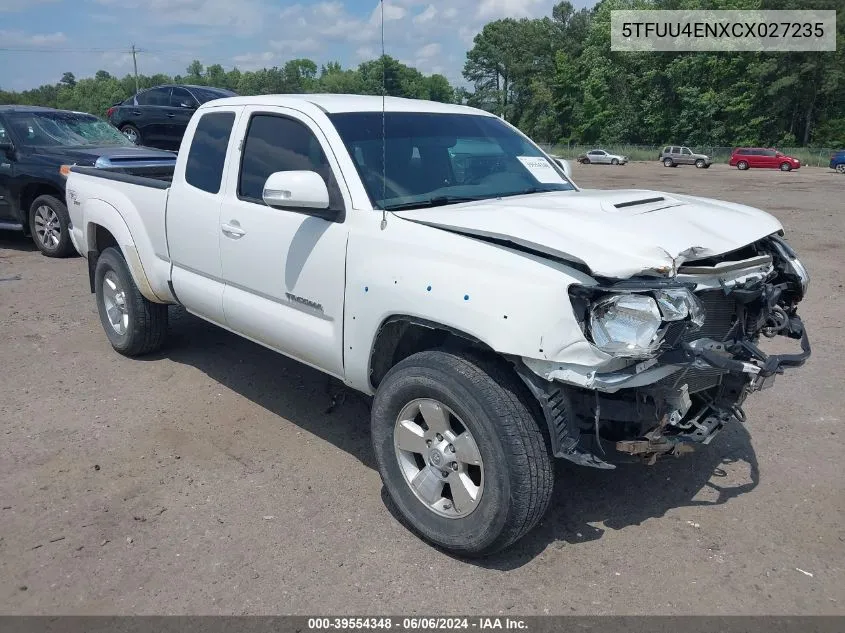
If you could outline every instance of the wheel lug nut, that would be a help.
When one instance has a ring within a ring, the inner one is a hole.
[[[429,448],[432,444],[432,441],[430,440],[426,440],[426,444]]]
[[[458,469],[458,463],[456,462],[451,462],[450,466],[453,471],[457,471]]]
[[[455,448],[451,443],[448,447],[448,448],[451,453],[456,453]]]
[[[439,433],[437,433],[436,436],[435,435],[437,441],[439,442],[443,440],[443,436]]]
[[[446,470],[442,471],[441,470],[441,475],[445,478],[446,476],[447,478],[449,474],[448,471],[444,471]]]

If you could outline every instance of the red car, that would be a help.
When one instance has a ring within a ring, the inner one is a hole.
[[[774,149],[768,148],[735,148],[730,158],[729,165],[734,166],[741,170],[745,170],[751,168],[768,168],[779,169],[782,171],[788,171],[800,168],[800,160],[782,153]]]

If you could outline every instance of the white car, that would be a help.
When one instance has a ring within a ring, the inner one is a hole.
[[[624,156],[610,153],[602,149],[594,149],[579,157],[579,161],[583,164],[599,164],[622,165],[626,164],[628,162],[628,158]]]
[[[722,427],[742,419],[745,396],[769,384],[785,367],[801,365],[811,353],[796,307],[808,287],[807,271],[783,240],[781,223],[764,212],[741,205],[683,195],[635,190],[580,190],[558,164],[512,126],[493,115],[463,106],[390,98],[358,95],[266,95],[220,99],[201,106],[190,120],[170,182],[73,167],[66,185],[73,243],[88,260],[91,286],[107,338],[116,351],[132,357],[157,350],[165,343],[169,304],[181,304],[191,313],[324,372],[372,398],[371,430],[375,456],[385,487],[409,525],[428,541],[461,555],[483,555],[511,545],[541,519],[552,495],[554,458],[610,470],[616,457],[677,454],[709,442]],[[760,335],[799,338],[802,350],[794,355],[768,356],[757,345]]]

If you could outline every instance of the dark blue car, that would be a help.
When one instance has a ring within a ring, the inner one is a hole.
[[[835,152],[831,157],[830,168],[835,170],[840,173],[845,174],[845,149]]]

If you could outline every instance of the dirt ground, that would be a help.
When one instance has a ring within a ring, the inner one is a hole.
[[[843,337],[845,242],[845,176],[810,167],[792,173],[663,167],[655,162],[623,166],[574,166],[575,178],[583,187],[642,188],[690,193],[745,203],[769,210],[781,220],[814,280],[801,310],[815,350],[809,363],[748,400],[748,426],[733,425],[695,455],[608,472],[558,463],[555,498],[543,523],[507,553],[469,563],[432,549],[404,529],[391,512],[374,465],[368,435],[368,402],[352,393],[328,411],[336,386],[317,372],[184,314],[175,314],[170,345],[161,354],[142,360],[127,360],[111,350],[99,323],[83,259],[53,260],[41,256],[23,236],[0,231],[0,612],[10,614],[645,614],[845,614],[845,546]]]

